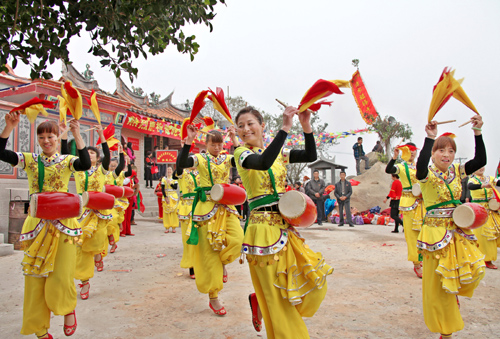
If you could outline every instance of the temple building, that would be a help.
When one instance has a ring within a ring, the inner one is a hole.
[[[163,100],[159,100],[159,95],[152,93],[149,97],[143,94],[140,88],[130,90],[121,79],[117,78],[115,91],[110,93],[100,88],[89,67],[81,74],[71,65],[63,65],[61,79],[55,80],[37,79],[33,80],[19,76],[7,65],[9,71],[0,73],[0,130],[5,126],[5,114],[21,104],[35,97],[47,100],[57,101],[57,96],[61,94],[61,86],[67,81],[72,81],[74,87],[78,89],[83,97],[89,98],[93,89],[96,93],[103,129],[112,123],[115,128],[115,137],[125,144],[131,144],[136,157],[135,164],[140,180],[144,180],[144,160],[146,152],[158,149],[180,150],[180,125],[183,119],[189,116],[190,110],[178,108],[172,104],[172,93]],[[0,233],[4,233],[6,240],[8,236],[9,202],[15,199],[28,200],[27,176],[25,172],[0,161]],[[59,110],[57,105],[54,109],[47,109],[48,116],[39,115],[33,126],[23,114],[19,125],[9,138],[7,149],[19,152],[28,152],[41,153],[36,138],[36,127],[42,122],[48,120],[59,121]],[[85,99],[83,99],[83,115],[80,120],[82,135],[86,145],[96,145],[98,137],[96,132],[90,128],[97,122]],[[199,151],[203,144],[197,142],[195,151]],[[200,117],[194,122],[201,122]],[[70,131],[69,140],[73,139]]]

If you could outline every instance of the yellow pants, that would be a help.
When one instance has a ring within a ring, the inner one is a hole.
[[[77,303],[75,286],[74,282],[76,255],[76,249],[75,245],[65,241],[66,237],[61,236],[59,239],[57,253],[55,257],[54,269],[47,278],[29,276],[25,276],[25,285],[23,315],[23,322],[21,333],[25,335],[34,334],[41,335],[45,334],[50,327],[50,316],[51,312],[57,315],[65,315],[71,312],[75,309]]]
[[[176,228],[179,226],[179,221],[177,213],[174,211],[175,212],[167,213],[163,212],[163,223],[164,227],[168,230],[170,227],[175,229]]]
[[[191,226],[191,219],[188,220],[181,220],[181,233],[182,237],[183,253],[182,258],[180,263],[180,267],[183,268],[192,268],[193,266],[192,260],[193,256],[193,252],[196,246],[187,244],[187,240],[189,239],[189,235],[187,233]]]
[[[90,238],[85,236],[82,236],[83,241],[81,245],[77,247],[77,255],[76,264],[75,279],[83,281],[87,281],[94,276],[94,255],[102,253],[108,244],[107,233],[107,222],[100,218],[97,223],[97,228]]]
[[[418,254],[417,243],[417,239],[420,232],[413,230],[413,222],[414,210],[410,211],[403,211],[403,225],[405,237],[407,243],[408,261],[412,261],[415,265],[419,263]],[[421,207],[416,207],[419,208]]]
[[[423,304],[423,311],[425,323],[431,332],[446,334],[450,334],[462,330],[464,325],[457,302],[456,295],[446,292],[442,286],[441,277],[436,272],[439,261],[432,256],[428,258],[424,254],[423,263],[423,277],[422,282]],[[463,284],[457,294],[461,296],[472,297],[474,290],[479,284],[480,280],[470,284]]]
[[[500,238],[494,239],[489,239],[481,234],[480,233],[481,228],[478,228],[479,232],[475,232],[481,252],[485,255],[485,257],[484,261],[496,261],[497,259],[497,243]]]
[[[199,239],[198,245],[194,246],[192,260],[193,267],[196,275],[196,284],[199,292],[206,294],[208,293],[210,298],[218,298],[218,292],[223,289],[223,265],[227,265],[237,259],[240,254],[243,237],[243,231],[238,218],[232,213],[225,211],[227,213],[226,218],[220,218],[217,220],[225,220],[226,224],[225,237],[223,241],[225,247],[220,251],[214,251],[212,246],[207,238],[209,236],[207,229],[209,227],[208,222],[214,222],[212,219],[199,223],[198,231]]]

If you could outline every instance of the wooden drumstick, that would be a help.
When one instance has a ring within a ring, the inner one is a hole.
[[[81,132],[86,132],[92,130],[93,130],[97,127],[93,127],[91,128],[90,128],[86,130],[85,130]]]
[[[288,105],[278,99],[275,99],[276,101],[284,107],[286,108]],[[318,112],[312,111],[308,109],[308,112],[309,110],[312,114],[316,114]]]
[[[197,131],[203,134],[208,135],[209,135],[213,136],[214,135],[210,133],[205,131],[199,130]]]
[[[470,120],[460,125],[459,128],[464,126],[472,122],[472,120]]]
[[[435,123],[438,125],[450,123],[456,122],[456,120],[446,120],[448,121],[443,121]]]

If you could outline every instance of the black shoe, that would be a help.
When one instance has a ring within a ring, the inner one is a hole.
[[[320,226],[322,225],[322,222],[320,222],[316,223]]]
[[[391,233],[399,233],[399,231],[398,230],[395,230],[391,231]]]
[[[344,226],[343,222],[342,224],[339,224],[338,227],[340,227]]]
[[[354,227],[354,225],[353,224],[349,224],[349,227]]]

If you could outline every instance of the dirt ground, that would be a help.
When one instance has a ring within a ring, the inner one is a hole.
[[[258,333],[253,329],[247,295],[253,291],[247,264],[234,263],[228,266],[229,280],[220,295],[228,313],[226,317],[218,317],[208,308],[208,296],[198,293],[194,281],[189,278],[188,271],[179,267],[182,251],[181,234],[164,234],[162,224],[138,219],[139,225],[132,227],[136,237],[121,238],[117,252],[105,258],[105,271],[97,273],[91,281],[90,298],[85,300],[78,299],[77,313],[78,328],[73,338],[259,338],[266,338],[265,331]],[[328,291],[321,307],[314,317],[305,319],[311,338],[439,338],[439,335],[429,332],[424,323],[421,303],[421,280],[413,274],[412,264],[406,261],[406,246],[403,233],[391,234],[392,227],[368,225],[351,228],[326,223],[299,230],[311,248],[322,253],[335,270],[328,280]],[[461,310],[466,328],[453,338],[498,338],[500,331],[500,271],[488,270],[473,298],[461,298]],[[23,277],[20,268],[22,253],[18,251],[13,255],[0,258],[0,338],[24,338],[19,333],[22,321]],[[62,328],[63,317],[57,316],[52,319],[50,333],[56,338],[65,338]]]

